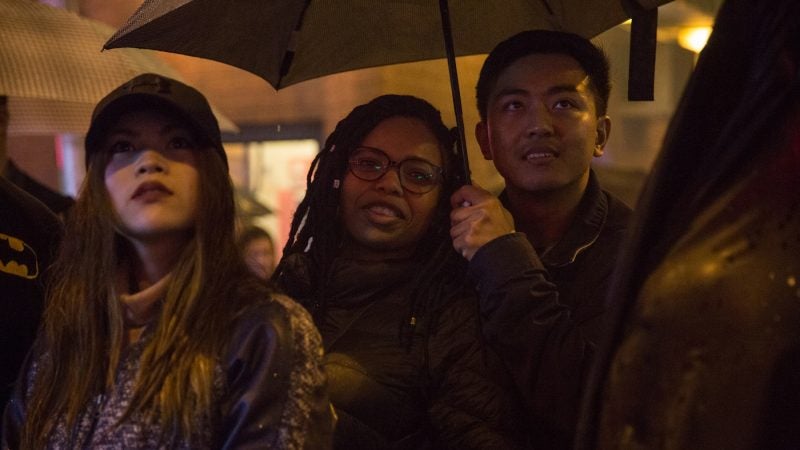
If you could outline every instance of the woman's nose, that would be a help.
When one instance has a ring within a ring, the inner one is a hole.
[[[136,170],[137,174],[142,174],[164,172],[166,169],[166,165],[161,155],[157,152],[153,150],[144,150],[138,158]]]
[[[400,175],[398,166],[394,165],[387,168],[387,170],[379,179],[375,180],[376,188],[388,193],[402,193],[403,191],[402,185],[400,179]]]

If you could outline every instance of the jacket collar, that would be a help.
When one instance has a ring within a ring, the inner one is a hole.
[[[593,244],[598,237],[606,221],[608,213],[608,200],[601,188],[594,172],[590,170],[589,180],[585,191],[576,211],[575,217],[561,240],[547,252],[538,256],[547,267],[561,267],[573,263],[578,255]],[[508,207],[507,193],[503,191],[500,195],[500,199],[504,206]]]

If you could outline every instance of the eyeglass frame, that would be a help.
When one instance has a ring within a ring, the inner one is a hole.
[[[444,178],[444,169],[423,158],[413,156],[400,161],[393,161],[383,150],[373,147],[360,145],[355,147],[348,158],[348,169],[351,174],[362,181],[375,181],[379,180],[388,173],[390,169],[394,168],[397,172],[399,181],[403,189],[409,192],[421,195],[433,191],[437,186],[441,186]],[[407,161],[420,161],[429,165],[434,169],[433,173],[436,178],[432,182],[429,189],[419,192],[416,190],[410,189],[404,184],[405,177],[400,167]],[[388,164],[382,165],[382,169],[377,177],[372,179],[364,178],[355,172],[354,167],[356,162],[353,158],[361,149],[376,152],[384,157]]]

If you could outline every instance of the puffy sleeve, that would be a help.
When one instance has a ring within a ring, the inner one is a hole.
[[[440,312],[431,332],[427,353],[428,364],[432,381],[429,407],[430,419],[437,436],[437,445],[444,448],[473,449],[499,448],[504,449],[519,448],[521,439],[520,404],[513,394],[513,387],[507,372],[497,360],[495,354],[483,345],[478,318],[477,300],[471,291],[464,291],[460,297],[451,302]]]
[[[225,449],[322,449],[330,447],[334,419],[327,395],[322,365],[321,339],[308,314],[302,307],[286,297],[277,296],[269,302],[250,309],[237,321],[228,351],[223,362],[226,371],[227,393],[222,405],[222,441],[218,447]]]
[[[594,322],[578,323],[569,307],[559,302],[559,296],[555,285],[547,280],[547,272],[532,247],[523,234],[515,233],[492,240],[478,251],[470,264],[470,275],[477,281],[480,303],[483,332],[490,346],[498,354],[513,376],[516,386],[526,405],[531,439],[545,448],[568,448],[570,443],[583,381],[596,348],[584,330]]]

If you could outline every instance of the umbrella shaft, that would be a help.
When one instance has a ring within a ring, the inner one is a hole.
[[[448,64],[455,116],[458,135],[456,144],[457,154],[462,164],[462,168],[461,179],[464,184],[471,184],[471,177],[467,152],[463,119],[463,115],[456,63],[452,37],[452,28],[450,22],[448,0],[439,0],[440,12],[444,40]]]

